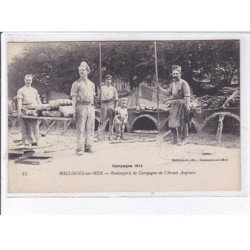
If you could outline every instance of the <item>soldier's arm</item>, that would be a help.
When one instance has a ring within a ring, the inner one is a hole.
[[[42,104],[40,97],[41,96],[37,93],[39,92],[36,92],[36,98],[37,102],[39,105]]]
[[[73,96],[72,99],[73,105],[73,109],[76,110],[76,96]]]
[[[118,92],[116,88],[114,90],[114,98],[115,104],[115,108],[117,108],[118,104]]]
[[[191,96],[190,92],[190,88],[188,83],[186,82],[184,82],[183,87],[184,98],[186,105],[189,111],[190,107],[190,96]]]
[[[18,117],[19,119],[21,115],[22,105],[22,99],[19,99],[18,97],[17,102],[17,111]]]
[[[169,96],[171,96],[172,92],[171,89],[172,89],[170,84],[170,87],[167,89],[162,88],[158,83],[157,86],[157,87],[160,91]]]
[[[17,95],[16,99],[17,97],[17,112],[19,119],[21,115],[22,105],[23,95],[21,91],[22,90],[18,90]]]
[[[76,82],[75,81],[72,85],[71,92],[70,94],[72,98],[73,106],[74,111],[76,111],[76,104],[77,90]]]

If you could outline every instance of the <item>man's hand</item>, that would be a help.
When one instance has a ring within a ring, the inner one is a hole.
[[[162,87],[158,84],[155,84],[156,88],[159,89]]]

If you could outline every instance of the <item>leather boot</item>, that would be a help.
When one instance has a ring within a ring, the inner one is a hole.
[[[113,139],[113,125],[111,125],[109,129],[109,135],[108,139],[111,140]]]
[[[179,142],[178,138],[177,129],[175,128],[171,128],[172,136],[172,144],[177,144]]]

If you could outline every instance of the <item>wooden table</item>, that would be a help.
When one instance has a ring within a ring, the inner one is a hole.
[[[63,135],[65,133],[71,122],[72,118],[60,117],[53,117],[33,116],[22,115],[21,118],[29,119],[38,120],[41,122],[43,120],[51,120],[53,121],[49,126],[43,135],[43,136],[47,134],[52,127],[54,126],[57,121],[63,121],[64,123],[64,125],[62,131],[61,130],[60,135]],[[17,118],[17,115],[8,115],[11,116],[14,118]]]

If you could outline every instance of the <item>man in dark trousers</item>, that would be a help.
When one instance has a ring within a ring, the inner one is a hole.
[[[178,65],[172,65],[172,80],[170,86],[168,90],[166,90],[157,85],[158,88],[165,93],[171,96],[172,101],[168,124],[172,132],[172,143],[180,145],[184,144],[188,133],[188,127],[190,107],[190,89],[189,85],[186,81],[181,78],[181,67]]]

